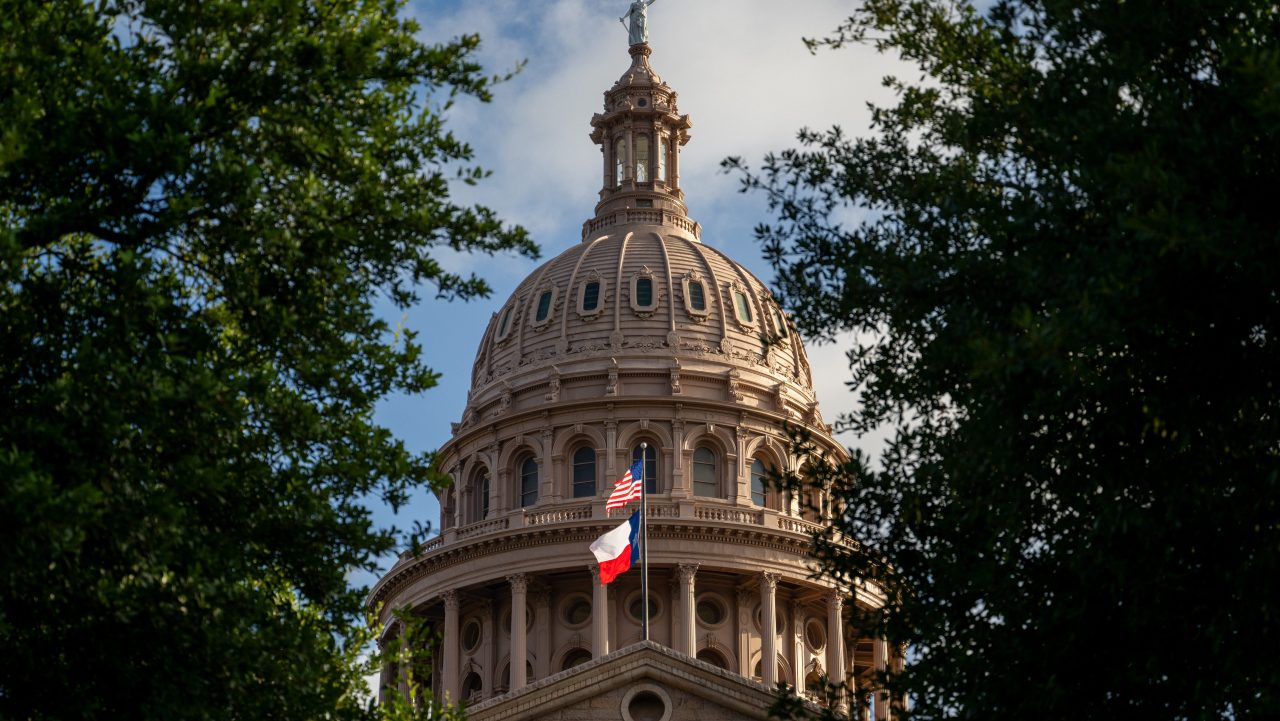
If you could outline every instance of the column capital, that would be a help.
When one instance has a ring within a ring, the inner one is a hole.
[[[506,580],[510,583],[513,593],[526,593],[528,588],[528,576],[524,573],[517,573],[506,576]]]
[[[839,589],[831,588],[826,590],[824,595],[828,605],[833,607],[838,610],[842,607],[845,601],[845,596]]]
[[[746,587],[737,588],[736,595],[737,602],[740,608],[745,608],[749,606],[757,593]]]
[[[766,571],[760,573],[759,577],[762,591],[766,590],[770,593],[775,593],[781,577],[779,573]]]
[[[591,563],[587,565],[592,577],[593,586],[600,586],[600,567],[598,563]]]
[[[688,583],[693,581],[699,568],[700,564],[696,563],[678,563],[677,568],[679,578],[682,583]]]
[[[440,592],[440,597],[442,600],[446,609],[447,610],[456,612],[459,608],[460,602],[459,596],[456,590],[451,589]]]

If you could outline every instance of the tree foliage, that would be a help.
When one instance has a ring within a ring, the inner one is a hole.
[[[919,66],[919,80],[889,79],[897,104],[873,109],[874,135],[852,139],[838,130],[801,132],[801,147],[772,156],[745,183],[766,194],[777,220],[757,230],[799,326],[813,337],[856,332],[849,358],[859,408],[843,423],[861,433],[887,424],[896,430],[881,458],[819,467],[814,478],[830,486],[846,511],[839,527],[867,544],[854,553],[823,543],[825,571],[847,583],[864,578],[883,586],[888,605],[861,622],[912,648],[908,668],[888,681],[912,697],[912,718],[1053,719],[1260,719],[1280,716],[1280,598],[1275,591],[1280,565],[1280,224],[1274,203],[1280,183],[1280,10],[1271,2],[1228,0],[1192,3],[1005,0],[980,13],[967,4],[929,0],[869,0],[835,35],[814,45],[870,42]]]
[[[444,297],[463,299],[488,293],[482,280],[449,272],[432,256],[440,251],[538,253],[522,229],[505,226],[487,209],[453,203],[449,183],[480,179],[469,148],[444,127],[444,111],[459,93],[487,101],[492,81],[473,60],[477,37],[424,45],[394,0],[201,0],[2,0],[0,9],[0,528],[0,718],[334,718],[360,715],[361,592],[348,587],[346,574],[394,547],[393,532],[374,527],[361,499],[371,495],[397,505],[413,489],[438,480],[426,455],[413,454],[371,419],[374,403],[392,392],[419,393],[435,383],[412,332],[394,333],[373,309],[384,298],[404,308],[425,284]]]

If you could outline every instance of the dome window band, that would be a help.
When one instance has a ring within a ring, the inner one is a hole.
[[[527,507],[534,505],[538,499],[538,466],[536,461],[532,456],[522,462],[520,474],[520,489],[521,507]]]
[[[475,516],[474,521],[482,521],[488,516],[489,506],[490,478],[487,472],[482,471],[477,479],[475,486]]]
[[[755,505],[762,507],[766,505],[767,475],[767,470],[765,464],[759,459],[755,459],[752,464],[750,474],[750,486],[752,501]]]
[[[696,449],[693,455],[693,465],[694,495],[702,497],[718,497],[719,493],[715,453],[710,449],[704,446]]]
[[[573,457],[573,498],[593,497],[596,493],[596,453],[593,448],[583,447],[575,451]]]
[[[641,135],[635,138],[636,148],[635,177],[637,182],[648,182],[649,178],[648,168],[649,158],[649,140],[647,136]]]
[[[645,489],[646,493],[654,494],[659,492],[657,484],[658,466],[655,444],[651,440],[645,451]],[[640,460],[641,449],[639,445],[633,447],[632,458],[632,464],[636,461]]]

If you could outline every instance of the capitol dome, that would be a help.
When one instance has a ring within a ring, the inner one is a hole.
[[[807,428],[820,449],[835,458],[845,455],[818,411],[805,347],[765,284],[722,253],[700,242],[702,228],[688,216],[679,174],[680,148],[690,140],[691,120],[677,110],[677,96],[651,68],[647,43],[630,46],[631,66],[605,94],[603,111],[591,118],[591,139],[602,147],[603,183],[594,217],[584,223],[581,241],[534,270],[493,314],[476,352],[468,401],[436,463],[454,482],[440,497],[440,535],[398,561],[370,593],[389,634],[396,632],[390,609],[407,608],[430,621],[442,635],[429,684],[439,696],[470,702],[470,719],[514,717],[513,698],[522,697],[520,718],[541,718],[527,694],[560,698],[549,691],[632,648],[645,649],[651,664],[685,663],[709,684],[735,683],[768,690],[781,681],[803,691],[821,676],[863,679],[897,655],[880,640],[861,637],[852,623],[852,604],[880,604],[873,588],[837,588],[812,574],[811,539],[831,510],[820,490],[800,499],[779,492],[766,481],[771,470],[798,470],[783,424]],[[647,493],[650,639],[642,639],[639,568],[602,586],[588,544],[626,519],[634,508],[604,510],[614,483],[643,455]],[[396,669],[384,671],[384,688],[395,688]]]

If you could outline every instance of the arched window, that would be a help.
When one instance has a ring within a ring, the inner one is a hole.
[[[709,448],[702,446],[696,449],[693,455],[693,483],[695,496],[710,497],[716,497],[720,495],[717,474],[715,453]]]
[[[696,657],[699,660],[705,662],[722,669],[728,670],[728,665],[723,655],[717,650],[710,648],[705,648],[698,651]]]
[[[539,297],[535,317],[535,322],[540,323],[547,319],[551,306],[552,296],[552,292],[548,290],[541,293]]]
[[[521,507],[527,507],[534,505],[538,499],[538,466],[534,457],[528,457],[523,462],[520,469],[520,491]]]
[[[474,485],[474,516],[473,521],[479,521],[483,520],[488,516],[489,508],[490,480],[487,471],[482,470],[478,476]]]
[[[664,137],[660,143],[660,151],[657,158],[658,164],[658,180],[665,182],[667,181],[667,158],[669,151],[669,141]]]
[[[480,676],[476,673],[472,672],[464,679],[462,696],[465,701],[474,701],[479,699],[482,693],[483,687],[483,683]]]
[[[649,140],[647,136],[641,135],[635,138],[636,149],[635,170],[635,177],[637,182],[648,182],[649,178],[648,168],[649,160]]]
[[[645,462],[645,493],[659,493],[657,484],[658,468],[656,450],[655,446],[651,442],[645,450],[644,458]],[[632,463],[641,459],[641,447],[638,445],[633,448],[632,457]]]
[[[592,656],[591,652],[580,648],[570,651],[565,657],[562,666],[562,670],[567,670],[586,663],[592,660]]]
[[[621,185],[625,178],[626,160],[626,151],[623,139],[618,139],[615,143],[614,149],[615,165],[615,185]]]
[[[593,281],[586,284],[583,293],[582,310],[588,312],[596,310],[599,304],[600,284],[598,281]]]
[[[575,451],[572,458],[573,472],[573,498],[593,497],[596,493],[596,453],[593,448],[583,447]]]
[[[752,501],[755,505],[764,507],[766,503],[767,479],[767,469],[764,463],[759,459],[755,459],[752,464],[750,471],[750,486]]]

